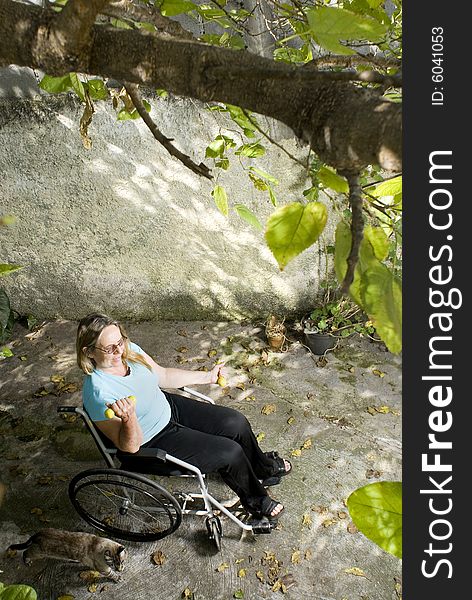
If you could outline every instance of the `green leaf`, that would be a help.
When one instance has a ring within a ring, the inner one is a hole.
[[[254,173],[250,172],[248,175],[254,185],[254,187],[260,191],[264,191],[268,189],[268,184],[262,179],[256,176]]]
[[[402,347],[402,295],[401,282],[380,260],[385,259],[388,252],[388,243],[384,232],[380,228],[366,227],[359,251],[359,259],[349,292],[354,301],[364,310],[372,321],[379,335],[391,352],[396,353],[400,352]],[[343,282],[347,269],[347,259],[349,255],[351,246],[351,234],[349,226],[344,222],[340,222],[337,227],[335,238],[335,271],[339,282]]]
[[[133,109],[132,112],[128,112],[125,108],[123,108],[118,112],[117,117],[117,121],[135,120],[140,118],[140,116],[136,109]]]
[[[25,585],[18,585],[8,585],[4,587],[0,588],[0,600],[37,600],[37,596],[36,592],[32,587]]]
[[[277,205],[277,200],[275,195],[270,185],[268,185],[268,189],[270,201],[275,208]]]
[[[226,157],[222,157],[221,160],[215,162],[215,166],[224,170],[226,170],[229,168],[230,162],[228,158]]]
[[[243,111],[240,107],[233,105],[227,104],[226,109],[222,109],[227,111],[232,119],[237,125],[243,129],[245,135],[250,138],[255,137],[256,128],[252,121],[248,118],[247,114],[255,121],[253,115],[247,111]]]
[[[109,93],[107,88],[103,80],[99,79],[91,79],[86,83],[89,93],[91,100],[105,100],[109,97]]]
[[[366,226],[364,230],[364,239],[371,245],[373,253],[378,260],[381,261],[385,260],[387,258],[389,249],[389,242],[386,234],[382,228],[378,227]]]
[[[215,203],[217,207],[224,216],[228,216],[228,200],[226,191],[221,185],[216,185],[212,192],[212,195],[214,199]]]
[[[158,96],[164,99],[168,97],[168,93],[167,90],[158,88],[157,90],[156,88],[156,92]]]
[[[265,236],[267,243],[278,263],[281,270],[296,256],[316,242],[325,226],[327,218],[327,210],[324,204],[317,202],[312,202],[306,205],[296,202],[276,210],[270,217],[267,223]]]
[[[369,195],[373,196],[377,198],[388,196],[395,196],[402,193],[402,175],[394,178],[387,181],[383,181],[374,187],[367,188]]]
[[[341,44],[340,41],[368,40],[372,42],[379,40],[387,31],[386,27],[371,17],[360,15],[344,9],[326,6],[307,10],[306,13],[310,30],[315,41],[321,46],[331,52],[343,54],[353,54],[354,51]]]
[[[234,205],[234,209],[237,211],[238,215],[251,225],[257,229],[262,231],[263,226],[254,214],[245,206],[241,204]]]
[[[14,356],[13,351],[12,353],[11,349],[6,346],[2,348],[0,348],[0,357],[5,358],[6,358]],[[0,597],[1,599],[1,594]]]
[[[362,274],[360,285],[360,290],[363,306],[379,335],[391,353],[399,353],[402,348],[402,290],[400,281],[385,265],[378,263],[365,270]]]
[[[397,557],[402,558],[402,482],[389,482],[385,481],[369,484],[354,491],[347,500],[347,505],[351,518],[358,529],[367,537],[383,549]]]
[[[347,180],[336,173],[331,167],[322,166],[318,172],[318,178],[321,183],[326,187],[330,188],[339,193],[349,193],[349,188]]]
[[[22,266],[11,264],[0,264],[0,276],[4,276],[8,274],[23,268]]]
[[[189,0],[156,0],[155,5],[160,11],[162,15],[167,17],[190,12],[196,8],[195,4]]]
[[[279,181],[274,177],[266,172],[256,167],[252,166],[251,166],[249,170],[253,171],[271,183],[275,185],[278,185]]]
[[[70,90],[72,86],[70,78],[70,73],[60,77],[55,77],[47,75],[44,75],[39,84],[40,88],[50,93],[61,93]]]
[[[223,156],[225,149],[225,142],[222,136],[218,136],[214,141],[209,144],[206,149],[205,154],[206,157],[214,158]]]
[[[239,589],[235,591],[233,595],[234,598],[240,600],[244,598],[244,593],[242,589]]]
[[[257,229],[261,230],[263,228],[259,220],[254,213],[247,208],[244,204],[235,204],[234,209],[242,219],[243,219],[248,223]]]
[[[312,186],[312,187],[307,189],[303,191],[303,195],[306,199],[310,201],[314,201],[318,200],[319,196],[319,190],[316,186]]]
[[[69,75],[72,89],[75,91],[80,100],[84,102],[85,100],[85,91],[84,86],[82,82],[79,78],[77,74],[78,73],[70,73]]]
[[[266,151],[264,147],[258,142],[254,142],[250,144],[245,144],[241,146],[235,151],[235,155],[239,155],[246,156],[250,158],[254,158],[259,157],[264,155]]]

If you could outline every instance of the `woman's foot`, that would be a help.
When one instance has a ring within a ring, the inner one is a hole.
[[[249,512],[257,519],[261,519],[265,517],[271,520],[275,520],[281,515],[284,510],[283,504],[273,499],[269,495],[262,497],[259,505],[256,509],[254,506],[249,507],[249,506],[246,507]]]
[[[266,479],[262,480],[262,485],[267,487],[279,484],[281,480],[281,477],[286,475],[290,473],[292,469],[292,464],[286,459],[280,457],[277,452],[273,451],[265,454],[274,461],[275,467],[272,475]]]

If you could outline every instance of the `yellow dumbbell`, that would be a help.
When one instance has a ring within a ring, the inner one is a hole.
[[[114,412],[111,408],[107,408],[104,413],[105,417],[109,419],[116,417]],[[133,395],[126,397],[134,403],[136,403],[136,397]]]

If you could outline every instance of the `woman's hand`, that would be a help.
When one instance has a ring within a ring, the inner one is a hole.
[[[226,385],[226,376],[227,372],[224,367],[224,363],[217,363],[212,369],[209,373],[210,383],[214,384],[218,383],[223,386]],[[222,379],[225,381],[221,384]]]
[[[126,423],[133,414],[135,414],[135,400],[133,396],[130,396],[117,400],[114,404],[108,403],[105,405],[114,412],[115,416],[121,419],[123,423]]]

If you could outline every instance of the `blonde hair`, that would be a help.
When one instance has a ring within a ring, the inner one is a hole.
[[[143,356],[130,349],[127,335],[123,326],[117,321],[103,314],[96,313],[92,313],[81,319],[79,323],[77,331],[76,346],[77,362],[80,369],[87,374],[91,374],[95,368],[95,362],[87,353],[88,349],[94,347],[100,335],[105,328],[111,325],[118,327],[124,341],[124,350],[122,356],[122,363],[127,366],[128,362],[140,363],[151,371],[152,368]]]

